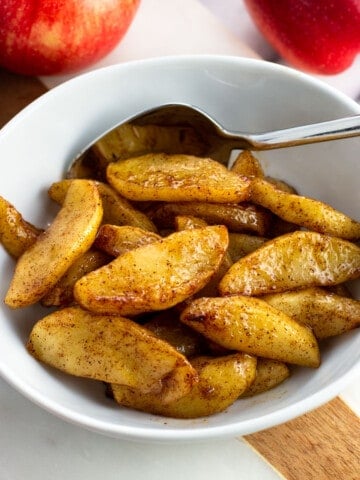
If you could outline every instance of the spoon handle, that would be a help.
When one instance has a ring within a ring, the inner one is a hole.
[[[248,140],[253,150],[267,150],[295,146],[351,137],[360,136],[360,115],[356,115],[339,119],[313,124],[258,134],[248,135]]]

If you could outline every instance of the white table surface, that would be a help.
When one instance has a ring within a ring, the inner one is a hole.
[[[135,443],[117,440],[93,433],[59,419],[33,404],[0,379],[0,480],[84,479],[88,480],[109,479],[174,479],[215,480],[221,479],[273,480],[282,478],[241,439],[231,439],[198,444],[176,445],[166,445]],[[240,0],[178,0],[143,0],[137,17],[124,40],[115,51],[93,68],[135,58],[183,53],[219,53],[249,56],[260,56],[276,61],[280,61],[254,28]],[[339,76],[326,78],[327,81],[354,98],[360,94],[360,65],[358,60],[350,70]],[[342,397],[354,411],[360,414],[360,377],[342,393]],[[50,88],[69,78],[65,77],[43,78],[44,83]],[[146,42],[141,41],[143,33],[148,33]],[[172,22],[177,28],[163,28]]]
[[[221,478],[231,480],[245,478],[249,480],[274,480],[280,477],[254,452],[242,440],[233,439],[201,444],[169,445],[134,443],[108,438],[67,423],[44,411],[31,403],[0,380],[0,480],[63,480],[76,479],[97,480],[101,478],[108,480],[123,479],[142,479],[151,480],[168,479],[177,480],[184,479],[209,480]]]

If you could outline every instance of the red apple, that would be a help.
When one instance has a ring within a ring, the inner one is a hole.
[[[14,72],[30,75],[48,75],[69,72],[83,68],[98,60],[111,51],[124,36],[136,13],[140,0],[2,0],[0,4],[0,65]]]
[[[321,74],[336,74],[349,67],[360,50],[360,0],[245,0],[246,6],[256,25],[269,42],[282,57],[295,67]]]

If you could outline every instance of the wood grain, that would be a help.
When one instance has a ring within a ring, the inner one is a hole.
[[[360,420],[348,406],[340,398],[336,398],[324,406],[282,425],[244,437],[245,441],[251,445],[255,450],[281,474],[288,480],[360,480]]]
[[[21,110],[38,97],[47,91],[46,87],[36,78],[29,77],[12,74],[4,70],[0,69],[0,128]]]
[[[285,424],[254,434],[245,437],[246,441],[269,463],[288,480],[360,480],[360,419],[337,397],[336,399],[324,406]],[[0,69],[0,127],[8,121],[17,113],[35,99],[46,92],[46,87],[36,78],[26,77],[12,74]]]

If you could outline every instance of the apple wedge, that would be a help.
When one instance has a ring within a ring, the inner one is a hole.
[[[110,385],[115,400],[121,405],[155,414],[177,418],[195,418],[212,415],[221,412],[231,405],[251,384],[255,377],[256,367],[256,357],[241,353],[236,353],[230,355],[218,357],[197,357],[192,360],[192,365],[198,373],[199,381],[191,389],[188,394],[177,400],[166,404],[157,396],[153,394],[143,394],[139,391],[122,385]]]
[[[138,389],[142,392],[153,392],[165,402],[172,401],[186,394],[197,380],[197,374],[186,358],[167,343],[156,337],[149,331],[128,319],[117,316],[98,316],[85,311],[78,307],[69,307],[52,313],[36,323],[31,332],[27,345],[28,351],[37,359],[69,374],[101,381],[119,383]]]
[[[110,163],[107,168],[107,180],[121,195],[131,200],[146,201],[150,200],[161,201],[199,201],[225,203],[245,201],[248,197],[250,181],[246,177],[238,175],[230,171],[223,165],[212,159],[180,154],[176,155],[158,154],[154,153]]]
[[[249,178],[257,177],[264,178],[264,172],[262,167],[259,161],[250,150],[242,150],[239,154],[234,161],[231,167],[231,171],[232,171],[240,175],[243,175]]]
[[[121,255],[108,264],[86,275],[75,284],[74,295],[78,303],[90,311],[101,313],[111,313],[125,315],[135,315],[141,313],[167,309],[183,301],[203,288],[217,270],[221,263],[228,246],[228,236],[227,229],[223,226],[213,226],[173,233],[167,237],[154,243],[136,248]]]
[[[63,307],[71,305],[74,301],[73,292],[73,288],[77,280],[81,278],[84,275],[102,266],[110,261],[112,259],[105,253],[91,248],[83,254],[76,260],[72,264],[69,268],[52,289],[45,295],[41,299],[41,304],[48,307],[53,306]]]
[[[295,232],[281,236],[267,242],[256,250],[234,263],[219,284],[219,291],[221,295],[241,294],[246,295],[260,295],[314,286],[329,286],[360,277],[360,248],[349,241],[313,232],[299,231]]]
[[[360,301],[338,295],[318,287],[267,295],[261,298],[274,307],[282,311],[297,321],[307,325],[311,327],[316,337],[321,339],[342,334],[350,330],[360,326]]]
[[[143,213],[135,208],[124,198],[120,195],[110,186],[105,183],[99,181],[95,181],[97,187],[99,191],[103,207],[103,223],[118,225],[127,225],[136,227],[151,231],[156,232],[156,228],[152,221]],[[51,199],[62,205],[68,189],[72,182],[77,180],[71,179],[66,179],[52,184],[48,192]]]
[[[100,227],[94,245],[97,248],[115,257],[133,249],[141,246],[153,243],[162,239],[160,235],[150,231],[144,230],[140,228],[131,226],[121,226],[105,224]]]
[[[290,375],[290,370],[286,363],[261,357],[257,358],[256,375],[254,380],[247,390],[245,390],[240,398],[251,397],[267,391],[275,387],[287,379]]]
[[[193,301],[183,310],[180,316],[181,321],[214,342],[227,349],[240,351],[258,356],[293,364],[310,367],[318,367],[320,363],[320,355],[317,341],[310,328],[297,322],[282,312],[269,305],[264,301],[256,298],[243,296],[200,298]]]
[[[313,231],[338,237],[350,240],[355,240],[360,238],[360,223],[349,217],[343,213],[320,201],[306,197],[283,191],[270,182],[260,178],[253,178],[251,185],[251,200],[255,203],[268,209],[281,218],[286,221],[308,229]]]
[[[173,228],[176,216],[189,216],[196,217],[203,220],[210,225],[224,225],[228,228],[230,232],[249,232],[253,234],[262,235],[266,234],[271,224],[271,220],[272,214],[263,208],[246,202],[242,203],[211,203],[186,201],[182,202],[173,202],[156,204],[147,211],[150,217],[159,228]]]
[[[24,252],[28,248],[34,243],[41,232],[41,230],[24,220],[22,216],[13,205],[8,202],[7,200],[0,196],[0,242],[8,253],[14,258],[20,257]]]
[[[63,206],[48,229],[38,236],[34,244],[29,247],[17,262],[14,275],[5,298],[5,303],[12,308],[24,307],[35,303],[51,290],[72,264],[78,258],[91,247],[102,219],[103,210],[98,190],[94,182],[87,180],[75,180],[69,188]]]
[[[241,258],[254,251],[261,246],[268,240],[267,238],[254,235],[239,233],[229,232],[229,246],[228,251],[233,263],[237,261]]]

